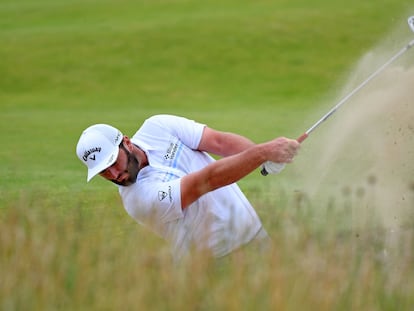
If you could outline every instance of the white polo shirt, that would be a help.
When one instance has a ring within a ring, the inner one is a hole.
[[[136,183],[128,187],[119,186],[119,191],[125,208],[128,214],[141,224],[147,226],[170,243],[174,257],[178,260],[188,253],[191,249],[198,250],[207,250],[215,257],[221,257],[252,240],[261,228],[262,224],[255,211],[244,195],[236,184],[226,186],[206,194],[183,210],[181,209],[180,178],[192,172],[199,170],[215,160],[209,154],[197,150],[205,125],[180,117],[165,115],[157,115],[148,119],[130,140],[145,152],[148,158],[149,164],[139,172]]]

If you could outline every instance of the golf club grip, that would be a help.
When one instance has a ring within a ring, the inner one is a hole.
[[[306,132],[300,136],[297,140],[300,144],[301,143],[308,137],[308,135]]]
[[[268,173],[264,166],[263,166],[261,171],[260,172],[262,176],[267,176],[268,174]]]

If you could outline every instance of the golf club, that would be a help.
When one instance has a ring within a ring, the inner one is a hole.
[[[347,101],[355,94],[359,91],[373,79],[389,65],[402,55],[409,49],[414,46],[414,40],[412,40],[398,52],[393,56],[373,73],[364,81],[341,100],[328,112],[296,140],[301,143],[322,123],[326,120],[341,106]],[[408,17],[408,23],[410,28],[414,33],[414,16]],[[264,167],[263,167],[260,173],[264,176],[268,175],[268,173]]]

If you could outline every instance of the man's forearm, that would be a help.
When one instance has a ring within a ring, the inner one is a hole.
[[[266,159],[263,145],[253,145],[253,146],[241,152],[221,159],[213,163],[212,163],[202,170],[205,175],[203,176],[207,182],[207,192],[230,184],[236,182],[258,168]]]
[[[250,173],[262,164],[267,161],[279,163],[290,163],[299,148],[300,144],[295,140],[281,137],[261,144],[254,144],[249,148],[245,146],[244,150],[240,152],[223,158],[208,165],[200,170],[184,176],[181,181],[181,190],[182,208],[186,208],[190,204],[204,194],[219,188],[236,182]],[[214,143],[206,147],[213,146],[211,150],[218,150]],[[210,142],[216,138],[207,140]]]
[[[221,159],[209,165],[200,171],[201,175],[199,180],[207,182],[203,191],[211,191],[217,188],[236,182],[250,173],[266,161],[270,161],[280,163],[287,163],[291,162],[300,145],[297,141],[284,138],[280,138],[261,144],[255,144],[241,152]]]
[[[262,145],[256,145],[240,153],[226,157],[212,163],[200,170],[192,173],[183,177],[181,181],[181,200],[182,208],[185,208],[204,194],[219,188],[236,182],[250,173],[265,161],[265,154],[262,150]]]

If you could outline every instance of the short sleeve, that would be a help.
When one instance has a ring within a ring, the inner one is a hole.
[[[163,132],[167,132],[171,135],[178,138],[182,142],[187,146],[192,149],[197,149],[200,143],[205,126],[205,124],[199,123],[189,119],[183,117],[168,115],[156,115],[147,119],[144,123],[142,127],[146,133],[159,133],[161,128]]]

